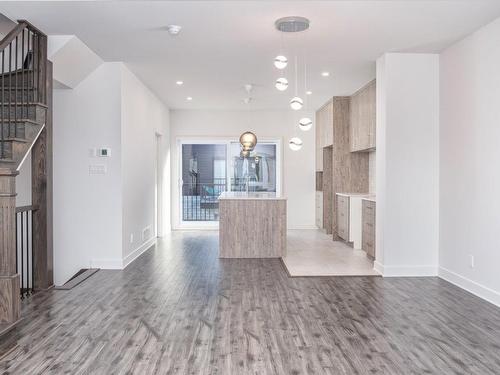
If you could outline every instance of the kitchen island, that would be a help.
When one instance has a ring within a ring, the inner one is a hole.
[[[287,230],[286,215],[286,198],[278,196],[274,193],[262,192],[224,192],[219,197],[219,257],[224,258],[278,258],[286,255],[286,234]]]

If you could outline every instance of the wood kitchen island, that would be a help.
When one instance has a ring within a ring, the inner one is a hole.
[[[286,234],[287,230],[286,215],[287,202],[286,198],[278,196],[274,193],[242,192],[223,192],[219,198],[219,257],[224,258],[278,258],[286,255]]]

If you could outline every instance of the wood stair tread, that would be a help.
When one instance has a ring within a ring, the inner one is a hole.
[[[47,105],[40,102],[18,102],[16,107],[20,107],[28,105],[29,106],[39,106],[44,108],[48,108],[48,106]],[[0,101],[0,105],[2,106],[15,107],[15,101],[9,102],[4,102]]]

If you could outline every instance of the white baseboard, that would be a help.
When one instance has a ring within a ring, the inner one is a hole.
[[[439,267],[439,277],[469,292],[495,305],[500,307],[500,293],[496,291],[471,280],[460,275],[443,267]]]
[[[286,229],[291,230],[315,230],[320,229],[315,225],[293,225]]]
[[[153,237],[133,251],[128,255],[122,259],[92,259],[90,267],[92,268],[96,268],[112,270],[122,270],[125,268],[143,253],[156,243],[156,237]]]
[[[90,268],[108,269],[113,270],[119,270],[123,269],[123,263],[122,259],[91,259],[90,266]]]
[[[375,261],[374,264],[374,269],[378,272],[385,277],[433,277],[438,276],[438,266],[387,266]]]
[[[123,259],[123,269],[125,268],[153,245],[156,244],[157,239],[158,238],[154,237],[144,243],[135,250],[133,251]]]

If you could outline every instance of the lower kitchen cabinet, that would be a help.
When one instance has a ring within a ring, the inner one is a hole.
[[[372,200],[362,199],[362,249],[368,254],[366,255],[373,259],[375,258],[375,244],[376,236],[375,238],[376,208],[376,202]]]
[[[321,229],[323,228],[323,192],[321,191],[316,191],[316,196],[315,198],[316,204],[315,208],[316,226]]]
[[[348,196],[340,195],[337,194],[337,235],[342,239],[348,242],[349,240],[349,205],[350,201]]]

